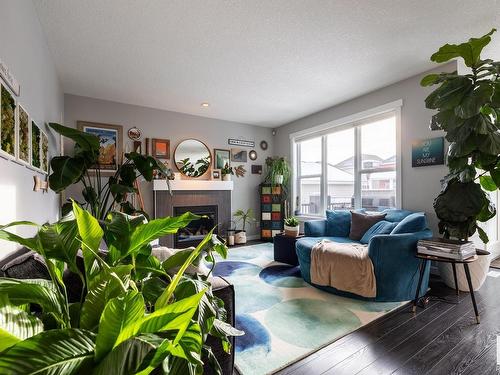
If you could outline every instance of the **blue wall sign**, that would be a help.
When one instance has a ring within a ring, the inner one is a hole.
[[[417,141],[412,142],[412,167],[418,167],[436,165],[444,165],[444,137],[437,137],[439,138],[434,138]]]

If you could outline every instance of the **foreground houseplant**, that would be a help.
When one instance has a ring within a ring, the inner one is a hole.
[[[290,216],[285,219],[284,224],[285,235],[293,237],[297,237],[299,234],[299,220],[294,216]]]
[[[482,49],[491,42],[491,35],[497,30],[493,30],[480,38],[472,38],[467,42],[457,45],[446,44],[431,56],[431,60],[438,63],[443,63],[459,57],[470,70],[468,74],[460,75],[456,72],[451,73],[429,74],[423,78],[421,84],[425,86],[440,84],[426,99],[425,103],[427,108],[437,110],[431,121],[431,127],[440,129],[446,132],[446,138],[450,143],[448,154],[449,173],[442,182],[442,190],[434,202],[434,208],[439,220],[439,231],[447,238],[467,240],[477,232],[484,243],[488,243],[488,236],[478,223],[485,222],[496,216],[496,210],[489,197],[488,192],[496,191],[500,186],[500,77],[500,62],[481,58]],[[480,277],[476,274],[475,290],[484,282],[489,262],[486,257],[481,257],[480,263],[482,268]]]
[[[172,234],[198,217],[189,213],[176,217],[167,217],[147,222],[143,216],[131,216],[118,212],[112,212],[101,222],[73,201],[72,213],[58,222],[41,226],[28,222],[16,222],[0,227],[0,238],[16,242],[38,253],[44,258],[51,280],[21,280],[0,278],[0,373],[5,374],[167,374],[199,374],[202,370],[202,356],[212,364],[216,373],[220,373],[217,360],[205,342],[209,335],[220,338],[225,349],[229,350],[228,335],[242,334],[225,322],[226,313],[220,300],[213,296],[207,276],[198,275],[186,276],[185,271],[189,265],[200,261],[203,255],[213,263],[213,252],[226,256],[227,248],[209,233],[197,247],[183,250],[161,263],[151,255],[151,241],[167,234]],[[67,289],[62,277],[66,268],[79,276],[83,286],[78,302],[69,302]],[[8,230],[18,225],[31,225],[40,228],[33,238],[22,238]],[[109,251],[104,255],[99,248],[103,240]],[[83,259],[83,266],[78,263],[79,248]]]
[[[235,244],[244,244],[247,242],[246,231],[246,225],[255,222],[256,220],[253,213],[253,209],[249,208],[246,211],[242,209],[238,209],[233,215],[235,219],[235,224],[242,223],[241,230],[236,230],[234,241],[235,241]]]

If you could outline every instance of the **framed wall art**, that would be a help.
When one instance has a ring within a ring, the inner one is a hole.
[[[223,169],[225,166],[230,164],[230,150],[222,149],[214,149],[214,168],[217,169]]]
[[[237,148],[232,148],[231,151],[231,161],[235,162],[239,162],[239,163],[243,162],[247,162],[247,152],[248,151]]]
[[[40,168],[44,173],[48,173],[49,167],[49,146],[47,134],[45,132],[41,131],[40,142]]]
[[[123,140],[122,136],[123,128],[121,125],[104,124],[90,122],[78,121],[77,124],[78,129],[86,133],[92,134],[98,137],[100,141],[99,160],[99,166],[101,171],[106,175],[110,175],[117,171],[118,167],[122,163],[123,147]]]
[[[16,132],[16,116],[17,108],[16,101],[13,95],[6,86],[0,81],[0,93],[1,97],[0,114],[0,153],[9,157],[14,158],[16,157],[16,147],[17,149],[16,141],[17,137]]]
[[[29,115],[25,109],[20,105],[18,105],[17,113],[18,131],[18,148],[17,153],[18,161],[26,165],[30,165],[31,149],[31,145],[30,134],[31,134],[30,127],[30,119]]]
[[[221,180],[221,170],[219,169],[216,169],[212,170],[212,180]]]
[[[253,141],[238,139],[230,139],[232,138],[228,139],[228,144],[231,145],[247,147],[255,147],[255,142]]]
[[[157,139],[153,138],[152,141],[152,156],[156,158],[163,159],[170,159],[170,140],[166,139]]]
[[[412,142],[412,167],[417,167],[437,165],[444,165],[444,137],[438,137],[436,138],[426,139]]]
[[[41,131],[37,124],[33,121],[31,121],[31,166],[36,169],[40,169],[41,165],[41,153],[40,149],[41,141]]]

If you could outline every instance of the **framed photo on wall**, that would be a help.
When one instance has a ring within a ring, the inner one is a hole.
[[[233,162],[237,162],[241,163],[242,162],[246,163],[247,161],[247,151],[239,148],[231,148],[231,161]]]
[[[212,180],[221,180],[221,170],[219,169],[216,169],[212,170]]]
[[[230,150],[222,149],[214,149],[214,168],[217,169],[223,169],[225,166],[230,164]]]
[[[0,81],[0,93],[1,97],[0,116],[0,153],[9,157],[14,158],[16,157],[17,140],[16,127],[17,106],[16,101],[13,95],[2,81]]]
[[[123,149],[123,140],[122,136],[123,128],[121,125],[104,124],[91,122],[77,121],[77,125],[78,129],[86,133],[92,134],[98,137],[100,142],[99,159],[99,166],[102,172],[106,175],[110,175],[116,172],[122,161]]]
[[[152,156],[156,158],[163,159],[170,159],[170,140],[166,139],[157,139],[153,138],[152,141]]]

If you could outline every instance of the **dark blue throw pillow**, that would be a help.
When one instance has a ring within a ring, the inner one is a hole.
[[[425,215],[422,211],[417,213],[414,213],[407,216],[392,230],[391,234],[408,233],[413,233],[421,231],[427,228],[427,224]]]
[[[348,237],[350,232],[351,222],[351,210],[326,210],[326,217],[327,221],[326,228],[326,235],[333,237]],[[359,210],[354,210],[355,212],[359,212],[363,213],[365,212],[364,208]]]
[[[371,238],[376,235],[383,234],[390,234],[393,229],[397,226],[397,223],[394,223],[384,220],[376,223],[366,231],[362,238],[361,237],[360,243],[364,244],[368,244]]]

